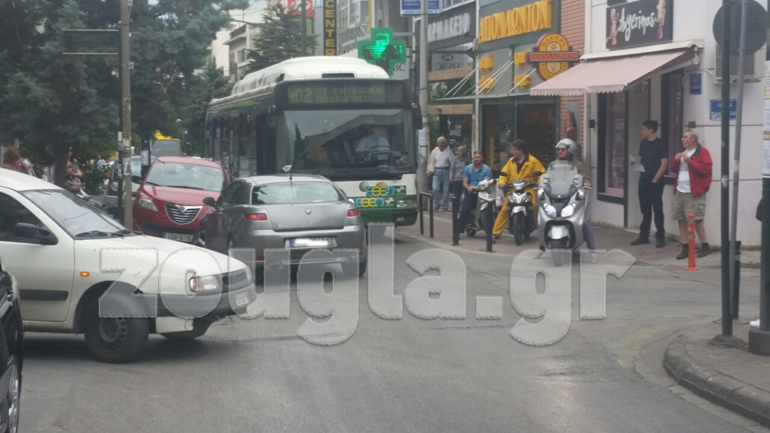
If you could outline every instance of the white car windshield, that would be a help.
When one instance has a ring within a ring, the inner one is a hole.
[[[61,190],[34,190],[21,193],[42,210],[71,236],[75,238],[86,238],[130,235],[133,233],[106,213],[95,207],[84,200],[67,191]]]

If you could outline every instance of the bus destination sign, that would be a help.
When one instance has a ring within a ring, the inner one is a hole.
[[[395,83],[380,82],[356,83],[291,83],[287,90],[287,105],[327,105],[392,104],[403,103],[403,89]]]

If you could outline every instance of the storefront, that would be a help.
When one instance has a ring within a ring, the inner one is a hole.
[[[495,170],[499,170],[511,156],[507,152],[509,139],[523,139],[528,145],[532,154],[546,164],[554,158],[553,148],[560,135],[560,106],[558,97],[530,96],[530,89],[545,81],[538,72],[538,64],[530,61],[530,53],[536,50],[545,35],[558,34],[560,25],[561,0],[513,0],[507,1],[488,2],[480,7],[479,55],[479,92],[481,119],[479,135],[481,139],[480,148],[484,155],[486,163]]]
[[[475,121],[472,89],[475,83],[473,76],[475,55],[473,49],[473,43],[476,37],[476,4],[472,2],[463,4],[457,1],[458,6],[448,8],[438,16],[429,18],[428,29],[428,48],[430,61],[429,76],[429,103],[428,112],[431,117],[432,129],[431,134],[433,147],[438,136],[445,136],[453,152],[462,145],[472,149],[473,135],[473,126]],[[418,35],[421,23],[417,22]],[[415,38],[418,43],[419,50],[419,38]]]
[[[532,89],[532,95],[557,97],[589,95],[585,109],[590,127],[584,134],[594,183],[593,220],[616,226],[637,229],[642,219],[638,194],[639,172],[629,164],[630,157],[638,155],[641,124],[646,120],[655,120],[661,125],[657,135],[667,144],[670,157],[681,149],[680,139],[685,129],[694,129],[700,138],[699,142],[710,151],[713,161],[713,184],[707,195],[706,218],[707,233],[720,233],[720,112],[711,108],[719,104],[721,83],[720,52],[713,35],[711,24],[721,5],[722,0],[589,0],[590,10],[586,20],[586,54],[581,57],[582,62],[563,74]],[[748,57],[745,64],[747,79],[744,95],[743,155],[762,154],[762,83],[765,49]],[[753,218],[761,188],[761,164],[754,164],[750,156],[742,160],[738,237],[746,245],[759,243],[760,226]],[[678,234],[677,223],[670,219],[673,196],[674,173],[667,172],[665,177],[664,204],[668,234]],[[737,75],[738,60],[736,55],[730,75]],[[711,235],[711,244],[718,244],[719,236]],[[761,0],[762,6],[767,7],[767,0]],[[731,90],[735,96],[737,85]]]

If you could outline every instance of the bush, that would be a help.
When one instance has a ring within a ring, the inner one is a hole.
[[[106,192],[102,190],[103,182],[107,177],[107,170],[98,170],[94,168],[85,172],[84,173],[82,179],[84,189],[91,195],[100,195]]]

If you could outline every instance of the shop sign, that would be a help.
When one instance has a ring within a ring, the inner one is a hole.
[[[550,33],[542,37],[538,42],[536,51],[531,52],[528,56],[530,63],[537,64],[537,73],[544,82],[568,70],[571,64],[579,61],[579,53],[575,51],[571,51],[569,44],[566,38],[560,34],[556,33]]]
[[[501,12],[482,18],[480,22],[479,43],[483,43],[515,36],[546,30],[552,28],[552,0],[541,0],[527,5],[514,8],[507,11]]]
[[[324,21],[323,28],[324,32],[323,39],[323,48],[325,56],[337,56],[337,28],[336,5],[336,0],[324,0],[323,7],[323,13]]]
[[[673,0],[639,0],[607,7],[606,18],[606,48],[611,49],[617,49],[643,45],[655,44],[673,40]]]
[[[698,73],[694,73],[690,75],[690,95],[702,95],[702,74]]]
[[[431,71],[443,71],[464,68],[472,66],[472,59],[470,55],[455,53],[436,53],[431,55]]]
[[[429,51],[439,50],[451,47],[456,47],[463,44],[471,43],[475,40],[477,28],[476,23],[476,9],[475,4],[467,4],[462,6],[454,8],[436,17],[430,17],[428,20],[428,35]],[[416,22],[415,34],[420,34],[422,22]],[[420,41],[418,37],[416,42],[419,47]]]

